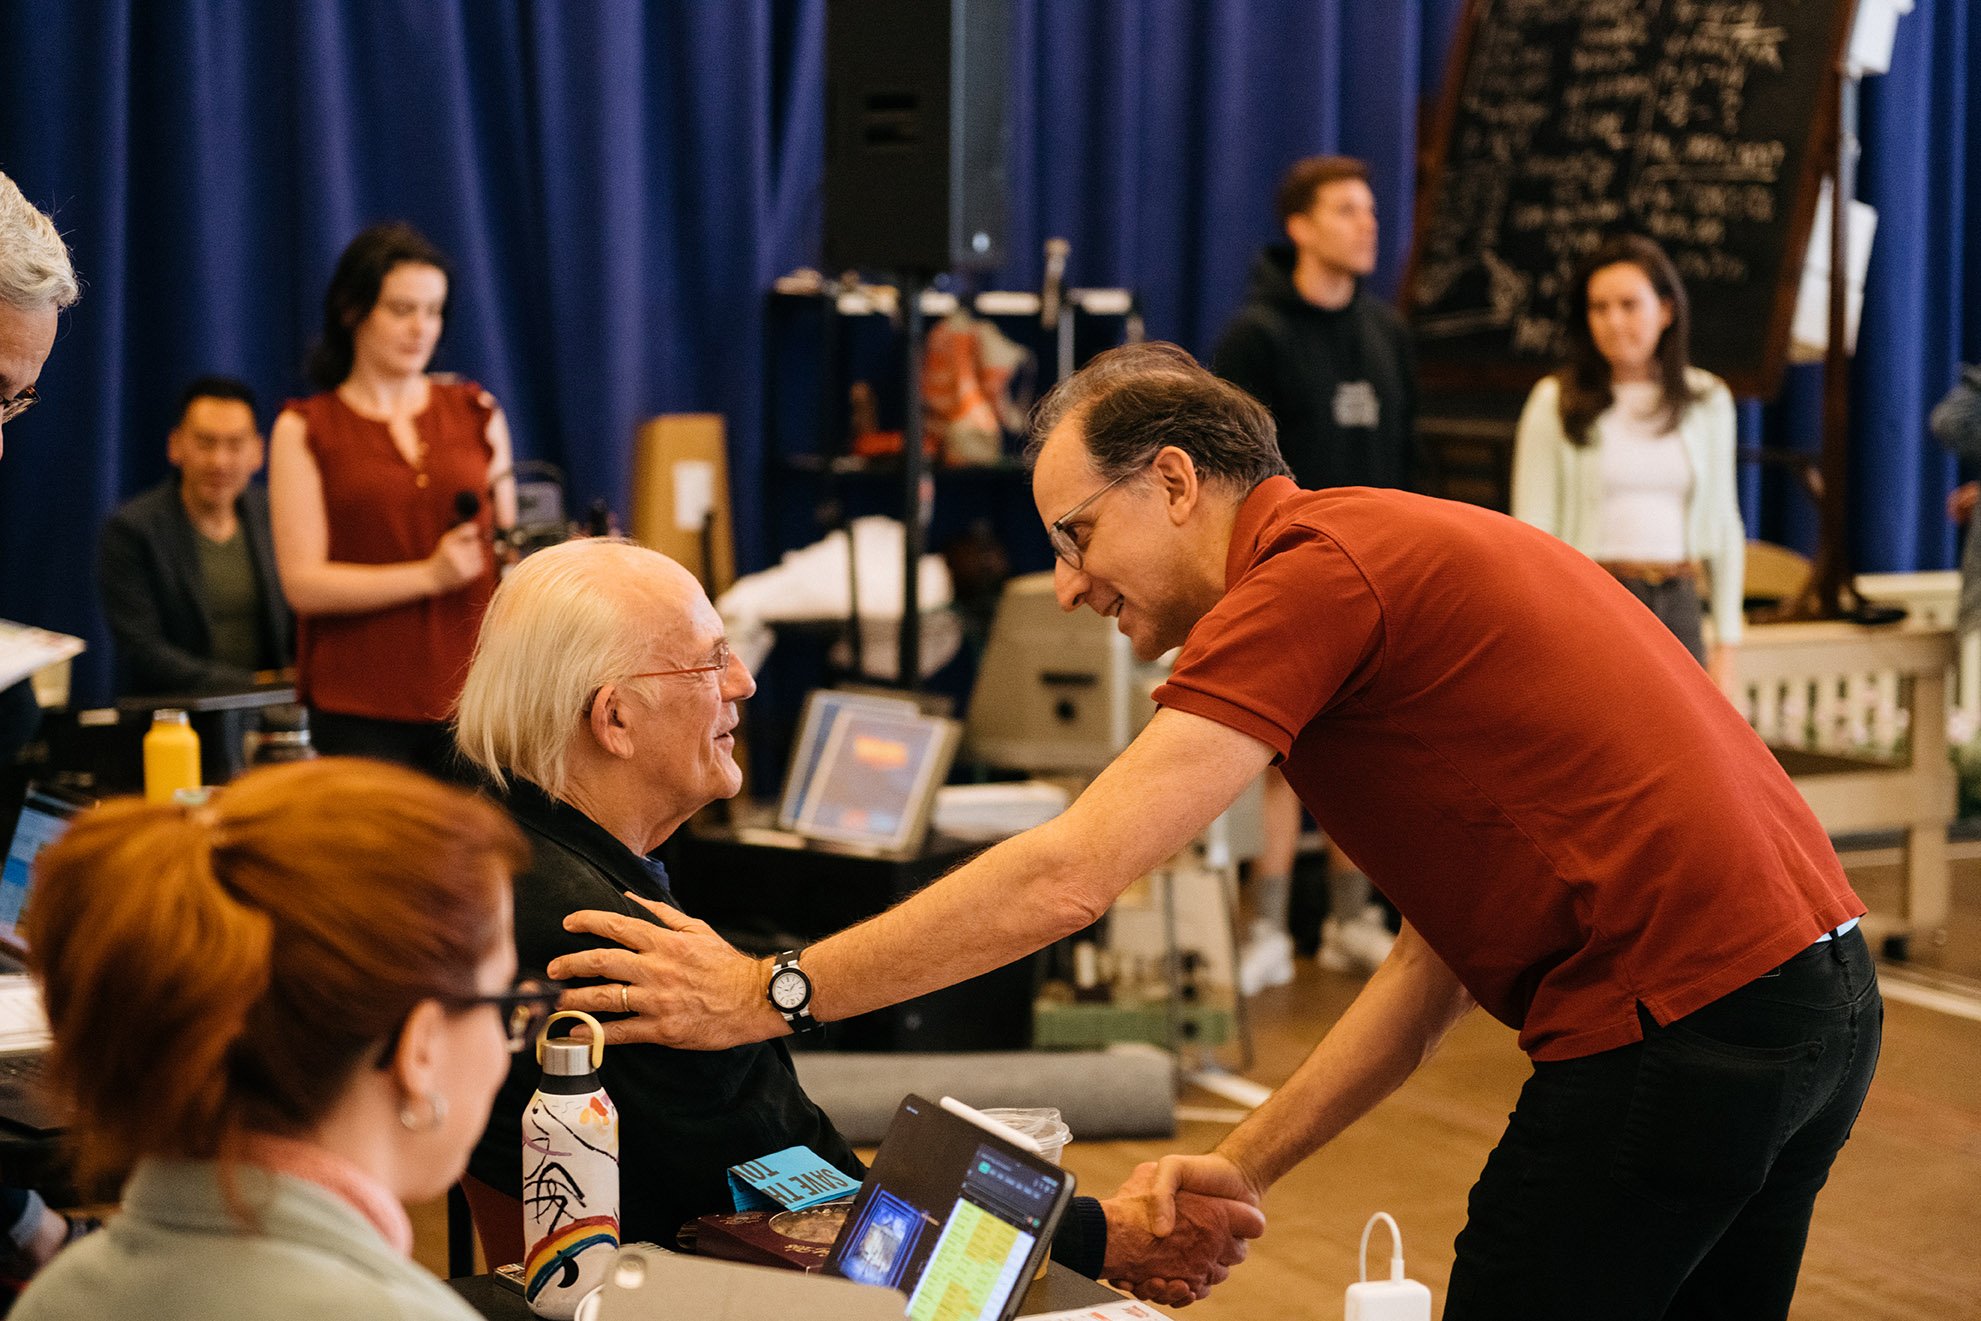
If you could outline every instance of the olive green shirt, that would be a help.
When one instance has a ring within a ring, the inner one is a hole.
[[[219,543],[196,531],[194,538],[198,551],[204,603],[211,631],[213,659],[251,672],[262,668],[259,628],[260,593],[246,537],[238,525],[232,537]]]

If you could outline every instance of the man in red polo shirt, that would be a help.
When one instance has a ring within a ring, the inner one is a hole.
[[[1253,1198],[1400,1085],[1475,1002],[1517,1029],[1535,1070],[1469,1201],[1445,1317],[1785,1317],[1815,1196],[1860,1107],[1876,1060],[1882,1011],[1853,896],[1822,830],[1774,760],[1684,649],[1598,566],[1542,532],[1471,506],[1361,488],[1302,493],[1285,475],[1265,410],[1170,345],[1144,345],[1104,355],[1049,396],[1035,418],[1034,497],[1057,549],[1060,604],[1110,615],[1143,658],[1183,647],[1150,726],[1062,817],[993,848],[896,909],[802,952],[803,985],[747,960],[677,913],[660,933],[605,914],[573,921],[632,947],[573,956],[550,974],[623,980],[637,1014],[608,1037],[710,1046],[775,1034],[789,1017],[845,1018],[986,970],[1088,924],[1131,882],[1184,845],[1275,758],[1320,826],[1393,899],[1408,921],[1390,957],[1294,1076],[1209,1156],[1166,1158],[1154,1183]],[[617,986],[571,992],[573,1008],[619,1009]]]

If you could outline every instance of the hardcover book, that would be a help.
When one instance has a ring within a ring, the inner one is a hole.
[[[750,1264],[776,1266],[814,1274],[825,1268],[829,1251],[845,1220],[848,1204],[842,1203],[796,1211],[750,1211],[705,1215],[696,1219],[695,1253]]]

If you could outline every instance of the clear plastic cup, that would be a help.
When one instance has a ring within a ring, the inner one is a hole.
[[[1070,1140],[1070,1130],[1063,1120],[1061,1111],[1054,1107],[1034,1107],[1030,1108],[986,1108],[982,1113],[1033,1140],[1040,1148],[1044,1159],[1054,1164],[1059,1164],[1065,1144]]]

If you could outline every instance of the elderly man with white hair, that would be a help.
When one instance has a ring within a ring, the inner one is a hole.
[[[490,603],[458,706],[457,741],[463,756],[488,776],[533,844],[534,862],[515,882],[515,927],[520,967],[540,974],[559,956],[619,947],[600,937],[564,930],[566,915],[588,909],[617,914],[628,931],[661,930],[649,904],[674,904],[666,871],[651,854],[701,806],[739,792],[742,778],[733,753],[739,703],[755,692],[754,680],[728,646],[721,619],[689,572],[656,552],[623,541],[587,539],[540,551],[511,571]],[[622,1116],[622,1235],[672,1244],[678,1226],[697,1215],[732,1210],[727,1167],[795,1145],[805,1145],[855,1179],[865,1168],[829,1119],[803,1092],[782,1041],[703,1052],[635,1042],[615,1045],[605,1053],[601,1077]],[[1264,1224],[1254,1207],[1203,1198],[1206,1221],[1159,1241],[1151,1232],[1150,1166],[1105,1203],[1079,1198],[1054,1243],[1054,1257],[1074,1269],[1149,1288],[1172,1302],[1185,1302],[1223,1278]],[[538,1079],[533,1059],[524,1055],[500,1092],[469,1168],[472,1177],[516,1197],[521,1185],[520,1118]],[[621,1009],[637,1011],[641,988],[616,985]]]

